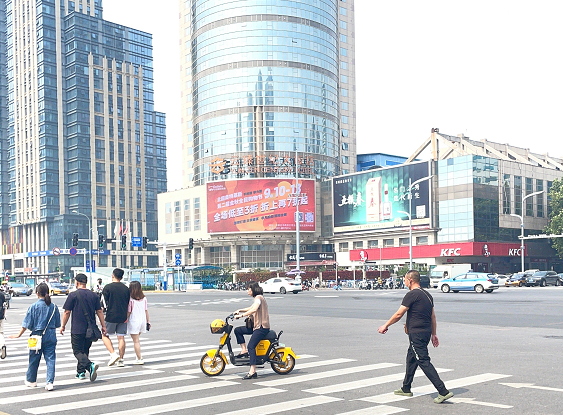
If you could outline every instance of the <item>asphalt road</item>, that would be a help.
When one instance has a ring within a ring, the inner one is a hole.
[[[68,336],[59,337],[56,390],[26,389],[22,384],[26,366],[26,354],[23,340],[8,340],[9,357],[0,363],[0,411],[13,415],[31,413],[119,414],[183,413],[214,414],[236,413],[341,414],[389,414],[410,411],[423,415],[444,412],[451,414],[560,414],[563,401],[563,380],[561,376],[561,351],[563,344],[562,287],[503,288],[491,294],[429,292],[434,296],[441,346],[430,351],[434,365],[442,371],[441,375],[446,384],[456,395],[453,403],[438,405],[431,402],[436,393],[423,375],[414,379],[415,397],[398,401],[387,395],[402,384],[407,341],[401,322],[391,327],[386,335],[377,334],[377,328],[398,309],[405,290],[345,291],[324,290],[282,295],[267,295],[273,329],[285,331],[280,340],[300,355],[294,372],[286,376],[277,375],[268,367],[259,370],[259,379],[250,381],[240,380],[247,368],[229,366],[218,378],[208,378],[199,371],[199,359],[207,349],[218,344],[220,336],[211,334],[209,328],[211,321],[252,303],[245,291],[233,292],[213,291],[182,293],[148,293],[153,330],[142,336],[145,367],[132,366],[132,345],[129,340],[125,368],[106,368],[107,354],[101,343],[92,347],[92,358],[102,363],[98,381],[93,383],[73,381],[75,361],[71,353]],[[15,298],[8,313],[7,333],[15,332],[33,298]],[[43,363],[38,384],[44,386]],[[64,297],[55,297],[54,302],[62,307]]]

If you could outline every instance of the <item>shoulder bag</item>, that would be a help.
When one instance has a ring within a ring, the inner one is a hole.
[[[80,293],[80,289],[76,290],[80,306],[81,307],[87,322],[87,329],[85,339],[94,342],[102,338],[102,334],[97,325],[91,319],[89,314],[87,313],[82,301]]]
[[[55,306],[53,303],[53,311],[41,335],[31,335],[28,339],[28,350],[36,351],[37,352],[41,350],[42,346],[42,337],[45,333],[50,322],[54,315],[55,311]]]

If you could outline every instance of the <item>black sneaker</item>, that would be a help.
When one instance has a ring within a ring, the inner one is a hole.
[[[1,359],[5,359],[7,355],[6,346],[2,346],[0,353],[0,357]]]

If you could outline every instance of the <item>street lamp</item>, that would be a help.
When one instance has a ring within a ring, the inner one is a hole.
[[[89,274],[90,288],[93,288],[92,277],[92,252],[91,254],[92,248],[92,231],[91,220],[89,216],[85,214],[79,212],[73,209],[72,213],[84,216],[88,219],[89,227],[89,236],[88,234],[89,242],[89,259],[90,263]]]
[[[296,202],[297,200],[296,207],[295,219],[296,223],[296,266],[296,275],[301,278],[300,267],[300,229],[299,206],[299,199],[300,195],[298,181],[298,148],[296,140],[295,151],[295,176],[296,182],[295,186]]]
[[[521,272],[524,272],[525,262],[525,255],[524,248],[525,250],[524,241],[524,221],[523,221],[525,205],[525,200],[530,197],[538,195],[544,193],[544,191],[538,191],[525,196],[524,195],[524,191],[522,188],[522,204],[521,211],[522,215],[510,214],[512,216],[519,218],[521,222],[521,246],[520,250],[521,262]]]
[[[398,213],[402,213],[407,215],[409,219],[409,270],[412,270],[412,188],[419,183],[430,179],[434,176],[432,175],[419,179],[411,183],[411,179],[409,176],[409,185],[407,190],[409,194],[409,212],[398,211]]]

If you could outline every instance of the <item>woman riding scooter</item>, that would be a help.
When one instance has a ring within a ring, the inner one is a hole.
[[[257,378],[256,367],[256,347],[261,340],[264,339],[270,330],[268,307],[263,294],[263,290],[256,281],[248,285],[247,294],[255,298],[252,306],[238,310],[234,313],[236,318],[251,316],[253,317],[253,328],[242,327],[238,327],[234,330],[237,342],[241,347],[241,353],[238,357],[242,357],[247,354],[249,355],[250,370],[242,379],[250,379]],[[252,334],[247,348],[244,337],[245,334]]]

